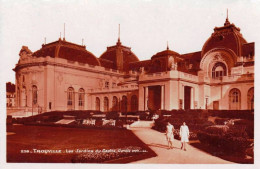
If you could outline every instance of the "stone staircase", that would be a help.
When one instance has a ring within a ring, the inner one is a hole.
[[[138,120],[140,121],[136,121],[130,125],[130,128],[152,128],[154,125],[154,121],[144,121]]]

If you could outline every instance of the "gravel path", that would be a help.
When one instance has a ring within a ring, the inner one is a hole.
[[[232,164],[232,162],[227,161],[202,151],[190,145],[187,145],[187,151],[180,150],[181,144],[182,143],[178,140],[174,140],[174,148],[169,150],[166,148],[168,148],[166,138],[164,133],[161,133],[152,129],[148,128],[130,128],[134,133],[135,134],[155,152],[158,156],[156,157],[151,158],[134,162],[132,163],[147,163],[168,164]]]

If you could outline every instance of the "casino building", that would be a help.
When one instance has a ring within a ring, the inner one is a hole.
[[[29,112],[41,112],[57,110],[100,110],[105,112],[110,111],[119,111],[124,112],[129,111],[187,109],[245,110],[254,108],[254,42],[249,43],[243,38],[239,28],[229,22],[228,17],[223,26],[214,28],[214,31],[204,44],[201,51],[185,54],[181,54],[168,48],[153,55],[150,60],[140,61],[130,48],[122,44],[120,40],[113,46],[107,47],[106,51],[99,57],[94,56],[90,51],[86,50],[86,46],[75,44],[67,41],[63,38],[51,43],[43,44],[41,49],[33,52],[27,47],[23,46],[20,52],[20,59],[13,70],[16,72],[16,107]]]

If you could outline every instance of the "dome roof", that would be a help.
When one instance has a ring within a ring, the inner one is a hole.
[[[175,56],[180,57],[180,54],[174,51],[170,50],[167,48],[166,50],[156,53],[158,54],[153,55],[151,59],[163,57],[171,56]]]
[[[98,66],[100,65],[100,64],[97,58],[90,52],[85,49],[87,47],[68,42],[64,40],[58,39],[60,40],[47,44],[41,46],[43,47],[39,50],[33,53],[33,56],[38,57],[44,57],[49,56],[53,58],[61,58],[66,59],[70,61],[76,61],[82,63]]]
[[[215,27],[214,29],[214,33],[212,33],[211,37],[206,41],[202,49],[202,56],[212,49],[215,48],[227,48],[232,50],[237,56],[241,56],[241,53],[243,44],[247,43],[247,41],[245,40],[240,32],[240,29],[233,24],[230,24],[227,18],[225,23],[223,27]]]
[[[123,71],[128,71],[129,69],[129,63],[139,61],[138,57],[131,51],[131,48],[121,45],[121,43],[119,39],[117,43],[115,46],[107,47],[107,50],[100,56],[99,60],[101,64],[101,66],[108,68],[115,69]]]

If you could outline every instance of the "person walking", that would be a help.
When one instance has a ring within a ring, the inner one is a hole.
[[[169,121],[166,127],[166,137],[168,144],[168,149],[173,149],[173,145],[174,137],[173,133],[174,131],[174,127]]]
[[[186,150],[186,143],[189,142],[189,135],[190,137],[189,133],[189,129],[185,122],[182,123],[184,124],[180,127],[180,131],[181,143],[181,149],[185,148],[184,149],[185,152]]]

